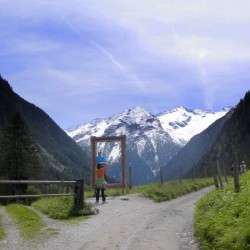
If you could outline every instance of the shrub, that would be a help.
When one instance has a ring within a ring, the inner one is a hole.
[[[53,197],[48,198],[42,198],[32,204],[32,206],[39,210],[45,214],[47,214],[50,218],[57,219],[68,219],[75,216],[80,216],[85,215],[83,216],[94,214],[94,212],[91,205],[85,202],[84,208],[82,210],[78,211],[74,208],[74,202],[73,197]]]

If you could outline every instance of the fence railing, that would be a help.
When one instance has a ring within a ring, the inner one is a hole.
[[[77,209],[82,209],[84,206],[84,180],[82,179],[77,179],[79,180],[71,181],[59,181],[39,180],[0,180],[0,184],[51,184],[63,184],[61,185],[68,184],[74,184],[74,193],[67,193],[47,194],[34,194],[30,195],[26,194],[4,195],[0,195],[0,199],[12,199],[31,198],[50,197],[69,196],[73,196],[74,198],[74,204]]]

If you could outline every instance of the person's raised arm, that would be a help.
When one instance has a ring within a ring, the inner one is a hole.
[[[109,164],[107,162],[103,162],[101,163],[105,165],[103,168],[105,169],[109,167]]]

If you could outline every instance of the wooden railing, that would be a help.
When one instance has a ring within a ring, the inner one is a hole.
[[[82,209],[84,206],[84,180],[82,179],[77,179],[79,180],[71,181],[58,181],[38,180],[0,180],[0,184],[51,184],[63,184],[61,185],[68,184],[74,184],[74,193],[67,193],[47,194],[35,194],[29,195],[25,194],[23,195],[19,194],[11,195],[0,195],[0,199],[10,199],[31,198],[49,197],[66,196],[74,196],[74,205],[75,205],[77,209]]]

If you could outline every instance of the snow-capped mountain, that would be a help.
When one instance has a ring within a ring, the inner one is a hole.
[[[113,136],[126,135],[126,144],[127,164],[133,167],[134,183],[146,183],[152,181],[160,166],[168,161],[179,151],[180,146],[173,142],[168,133],[164,131],[158,118],[144,109],[136,106],[135,108],[126,110],[123,112],[103,120],[97,119],[89,123],[73,127],[67,130],[68,135],[74,139],[78,144],[86,150],[86,149],[90,148],[90,136]],[[121,171],[118,170],[120,153],[119,146],[117,143],[103,143],[97,146],[102,148],[108,160],[112,165],[118,167],[112,167],[112,171],[111,175],[118,179]],[[143,180],[139,181],[142,177],[143,175]]]
[[[157,117],[160,121],[163,128],[171,137],[173,141],[182,146],[183,146],[194,136],[202,132],[218,119],[224,116],[231,108],[229,107],[225,108],[220,111],[216,112],[206,111],[199,109],[187,109],[181,106],[175,109],[158,114]]]
[[[133,174],[134,178],[133,182],[137,184],[147,183],[151,181],[159,170],[160,166],[165,166],[168,161],[183,147],[192,136],[198,134],[217,119],[226,114],[226,110],[217,113],[213,113],[208,111],[196,110],[189,110],[182,107],[162,113],[158,115],[154,115],[140,107],[135,107],[113,116],[106,119],[96,119],[89,123],[76,126],[66,130],[67,134],[75,140],[80,146],[86,150],[90,150],[90,136],[113,136],[126,135],[126,144],[127,164],[133,167]],[[113,167],[107,173],[119,180],[121,171],[119,170],[120,146],[118,143],[100,143],[97,147],[102,148],[108,160]]]

